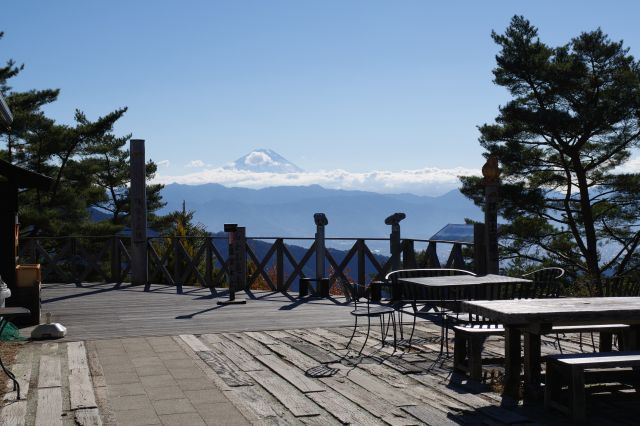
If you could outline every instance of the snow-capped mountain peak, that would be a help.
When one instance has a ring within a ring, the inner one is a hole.
[[[226,166],[224,167],[228,169],[245,170],[255,172],[288,173],[302,172],[303,170],[280,155],[273,150],[259,148],[261,149],[256,149]]]

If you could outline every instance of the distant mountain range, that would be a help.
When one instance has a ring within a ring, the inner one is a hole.
[[[329,220],[326,230],[327,237],[358,237],[363,238],[388,237],[391,228],[384,224],[384,218],[396,212],[404,212],[408,217],[401,223],[402,235],[418,239],[427,239],[448,223],[463,223],[465,218],[482,219],[482,211],[456,190],[437,197],[418,196],[410,194],[381,194],[370,192],[327,189],[317,185],[303,186],[272,187],[261,189],[231,188],[216,184],[193,185],[169,184],[162,190],[162,197],[167,204],[160,214],[180,209],[184,200],[188,210],[195,211],[195,220],[203,224],[212,232],[221,231],[224,223],[236,223],[247,228],[247,236],[280,237],[313,237],[315,230],[313,213],[324,212]],[[349,248],[354,242],[331,242],[332,247]],[[387,242],[380,246],[383,253],[388,246]]]
[[[232,163],[228,164],[223,168],[256,172],[287,173],[304,172],[302,169],[271,149],[259,148],[241,157]]]

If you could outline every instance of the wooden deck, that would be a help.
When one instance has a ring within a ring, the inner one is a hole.
[[[343,326],[352,324],[349,307],[343,299],[324,299],[306,298],[302,300],[281,293],[265,292],[254,292],[251,298],[243,292],[236,295],[245,298],[246,305],[217,306],[217,299],[207,289],[185,287],[184,294],[177,294],[174,286],[153,285],[150,292],[144,292],[142,286],[124,286],[115,289],[113,284],[84,284],[82,288],[67,284],[45,284],[42,291],[42,313],[52,312],[54,322],[59,322],[68,328],[67,340],[80,340],[136,336],[152,336],[225,332],[254,331],[298,328]],[[221,301],[227,298],[225,290],[220,289]]]
[[[44,311],[51,310],[72,334],[64,341],[25,344],[14,367],[27,399],[15,403],[15,393],[8,393],[0,417],[0,425],[79,424],[302,424],[441,425],[458,424],[566,424],[568,419],[557,413],[544,413],[542,404],[505,406],[500,395],[492,391],[491,376],[498,382],[503,369],[497,364],[485,367],[485,383],[468,382],[465,377],[452,372],[451,358],[439,355],[440,328],[428,322],[418,323],[413,349],[381,347],[379,331],[373,329],[362,358],[354,356],[365,338],[361,327],[350,349],[345,349],[352,322],[346,306],[324,300],[297,304],[281,296],[264,294],[242,306],[230,306],[215,310],[215,301],[198,292],[181,295],[159,289],[148,294],[135,289],[109,291],[100,286],[88,288],[54,286],[46,289]],[[637,394],[631,389],[619,386],[589,399],[589,421],[593,424],[636,424],[640,411]],[[581,348],[576,336],[568,336],[560,341],[565,354],[590,349],[590,336]],[[484,357],[503,356],[503,338],[493,337],[488,340]],[[226,398],[236,414],[224,420],[214,407],[230,409],[210,396],[217,391]],[[555,338],[543,338],[543,354],[559,352]],[[185,322],[176,317],[201,312]],[[178,423],[178,419],[193,419],[186,423]],[[169,415],[168,410],[183,410]],[[134,327],[137,320],[144,327]],[[106,296],[102,305],[100,295]]]

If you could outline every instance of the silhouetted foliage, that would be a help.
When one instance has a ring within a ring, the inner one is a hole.
[[[500,108],[495,123],[480,126],[480,143],[488,155],[495,154],[501,162],[502,176],[500,215],[509,222],[501,227],[501,247],[505,258],[517,258],[519,262],[543,262],[563,266],[575,276],[581,276],[598,285],[603,275],[627,273],[640,267],[638,248],[640,241],[640,173],[621,173],[617,168],[629,160],[633,148],[638,147],[640,132],[640,66],[621,42],[613,42],[600,29],[583,33],[560,47],[548,46],[538,39],[538,30],[524,17],[515,16],[504,34],[491,33],[501,50],[496,57],[495,83],[509,90],[513,99]],[[464,177],[462,192],[481,206],[483,192],[481,178]],[[608,254],[603,256],[604,245]]]

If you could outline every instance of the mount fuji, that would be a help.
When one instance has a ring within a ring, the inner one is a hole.
[[[284,173],[289,173],[304,172],[301,168],[286,159],[274,151],[269,149],[260,148],[256,149],[224,167],[226,169],[231,169],[255,172]]]

